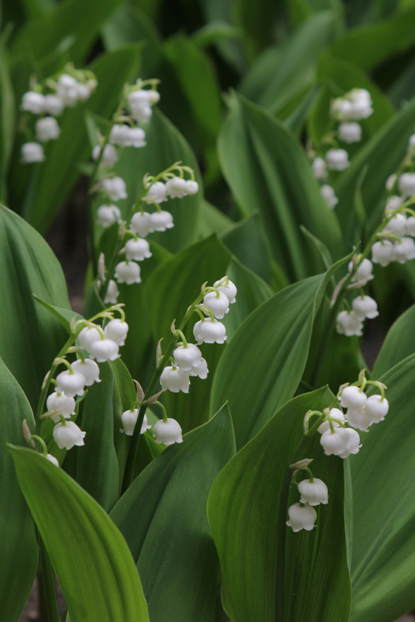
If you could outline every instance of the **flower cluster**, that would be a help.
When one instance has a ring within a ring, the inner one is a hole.
[[[128,285],[141,282],[140,265],[136,263],[152,256],[149,243],[145,238],[152,232],[162,232],[174,226],[172,214],[160,208],[160,203],[165,202],[170,198],[180,198],[198,193],[199,185],[194,179],[194,171],[188,167],[178,163],[154,177],[146,174],[143,181],[144,191],[132,208],[129,218],[124,222],[119,209],[116,205],[104,205],[99,208],[97,214],[99,223],[105,228],[117,222],[122,232],[122,238],[127,240],[118,253],[125,255],[125,260],[116,264],[114,274],[109,274],[110,278],[104,301],[106,303],[115,303],[119,294],[117,283],[124,283]],[[125,194],[125,185],[122,179],[118,177],[104,179],[101,183],[105,184],[108,192],[109,185],[117,183]],[[155,211],[151,213],[145,210],[151,205],[155,207]],[[185,173],[190,174],[190,179],[185,180]],[[172,172],[178,172],[178,176]]]
[[[183,443],[182,431],[181,427],[175,419],[166,417],[156,422],[153,426],[153,436],[156,440],[157,444],[171,445],[175,443]],[[128,437],[133,435],[139,412],[139,408],[134,408],[135,404],[130,409],[122,413],[122,421],[123,429],[120,429],[120,432],[124,432]],[[143,422],[140,430],[140,434],[144,434],[146,431],[151,429],[151,427],[148,423],[147,416],[144,414]],[[158,405],[165,409],[159,402],[154,402]]]
[[[334,121],[339,123],[336,129],[327,135],[322,142],[332,145],[323,156],[315,156],[312,161],[312,170],[315,178],[321,182],[321,193],[327,204],[332,209],[337,204],[338,200],[331,185],[325,183],[329,171],[342,171],[349,166],[348,152],[344,148],[339,148],[338,141],[348,144],[360,142],[362,134],[362,128],[357,122],[370,116],[373,111],[370,93],[364,89],[354,89],[343,96],[332,101],[330,111],[330,116]]]
[[[75,423],[78,405],[81,400],[75,401],[76,396],[83,398],[85,394],[85,387],[89,387],[96,382],[100,382],[98,363],[116,360],[119,356],[119,348],[124,345],[129,328],[120,304],[95,317],[103,317],[111,319],[104,328],[90,321],[80,320],[74,324],[74,329],[79,345],[70,347],[65,354],[54,361],[54,368],[62,364],[68,368],[61,372],[53,379],[49,373],[46,381],[55,384],[55,390],[46,398],[47,412],[43,417],[49,416],[55,424],[53,430],[53,437],[59,448],[71,449],[74,445],[83,446],[85,434]],[[66,357],[70,353],[75,353],[80,357],[70,364]],[[116,309],[120,313],[121,319],[114,318],[113,313]],[[85,357],[84,351],[88,352],[89,357]]]
[[[198,347],[203,343],[216,343],[223,344],[227,338],[225,325],[219,321],[228,313],[230,304],[236,302],[237,287],[226,276],[214,283],[213,287],[202,288],[203,303],[194,305],[193,310],[197,312],[201,319],[194,324],[193,333],[198,345],[187,343],[182,332],[174,330],[175,334],[182,338],[182,342],[178,344],[173,353],[170,366],[165,367],[159,379],[163,390],[169,390],[176,393],[180,392],[189,393],[190,377],[198,377],[206,380],[208,373],[207,363]]]
[[[363,370],[359,375],[359,380],[352,385],[345,384],[340,387],[337,397],[342,408],[336,407],[327,408],[322,411],[309,411],[304,417],[304,432],[306,436],[310,436],[317,431],[321,435],[320,442],[326,456],[334,455],[344,459],[353,454],[357,454],[361,447],[359,434],[356,430],[367,432],[370,426],[384,420],[389,410],[389,404],[385,396],[386,385],[378,381],[367,381]],[[314,479],[308,466],[311,460],[305,459],[290,466],[294,471],[292,483],[296,484],[301,495],[300,502],[288,507],[289,520],[287,524],[296,532],[302,529],[309,530],[313,529],[317,515],[313,506],[328,503],[328,493],[327,486],[320,480]],[[310,478],[297,484],[295,478],[298,470],[307,470],[310,474]],[[381,393],[367,396],[364,391],[367,385],[374,385]],[[309,422],[314,415],[318,417],[317,423],[309,430]]]
[[[87,100],[98,85],[93,72],[77,70],[68,65],[63,72],[55,78],[47,79],[44,84],[36,85],[33,90],[27,92],[23,95],[21,109],[27,112],[40,116],[35,125],[35,140],[23,144],[21,149],[22,163],[28,163],[40,162],[45,159],[42,144],[59,137],[60,129],[55,117],[61,115],[65,107],[73,107],[77,102]]]

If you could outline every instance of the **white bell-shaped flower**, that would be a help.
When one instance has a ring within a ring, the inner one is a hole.
[[[146,105],[150,103],[149,91],[144,89],[139,89],[131,92],[128,96],[128,102],[130,106]]]
[[[59,448],[69,450],[75,445],[79,446],[83,446],[85,444],[83,440],[87,432],[82,431],[75,423],[69,421],[64,424],[60,423],[56,424],[53,429],[53,436],[56,443]]]
[[[142,425],[140,430],[140,434],[144,434],[147,430],[151,429],[151,425],[148,424],[147,416],[145,415],[144,414]]]
[[[83,361],[80,359],[75,361],[72,365],[72,369],[77,372],[84,376],[86,386],[92,386],[96,381],[97,383],[101,382],[99,375],[100,372],[99,367],[96,362],[88,358]]]
[[[320,191],[329,208],[333,209],[338,202],[338,199],[335,194],[334,189],[329,185],[325,184],[321,186]]]
[[[204,296],[203,303],[207,308],[211,310],[216,319],[222,319],[229,310],[229,305],[230,303],[228,298],[225,294],[220,291],[216,292],[209,292]]]
[[[187,181],[186,182],[186,191],[187,195],[196,195],[199,190],[199,186],[197,182],[193,180],[189,180]]]
[[[404,197],[412,197],[415,193],[415,173],[403,173],[399,178],[398,182],[398,186],[399,190]]]
[[[69,370],[67,370],[60,373],[56,378],[57,391],[60,393],[64,392],[67,396],[72,397],[76,395],[82,396],[84,393],[85,379],[83,375],[75,371],[71,374]]]
[[[408,144],[408,150],[413,148],[414,146],[415,148],[415,134],[413,134],[409,137]]]
[[[109,140],[111,144],[120,146],[124,147],[128,141],[130,127],[126,125],[122,124],[116,124],[112,126],[110,133]]]
[[[236,302],[237,289],[235,285],[231,280],[227,279],[225,280],[221,279],[217,281],[212,285],[227,297],[231,305]]]
[[[351,453],[355,454],[359,452],[360,438],[357,432],[351,428],[343,428],[339,427],[334,429],[334,432],[329,430],[322,434],[320,441],[321,444],[324,449],[326,455],[336,455],[342,458],[347,458]]]
[[[403,198],[399,196],[393,195],[388,198],[386,205],[385,210],[387,213],[389,212],[400,208],[403,202]]]
[[[57,96],[61,99],[65,106],[69,107],[73,107],[77,102],[80,98],[79,85],[78,81],[72,76],[68,74],[62,74],[58,79],[56,90]]]
[[[372,262],[377,263],[384,267],[386,267],[390,263],[395,260],[394,247],[393,243],[387,240],[382,240],[374,243],[372,247]]]
[[[138,212],[133,215],[130,224],[130,229],[144,239],[148,235],[151,229],[151,225],[150,214],[146,212],[140,213],[142,212]]]
[[[104,167],[113,167],[118,160],[118,154],[116,148],[111,144],[106,144],[103,153],[100,165]],[[98,160],[102,149],[100,145],[96,145],[92,152],[92,158],[94,161]]]
[[[129,330],[129,326],[126,322],[119,319],[113,319],[108,322],[104,329],[104,334],[105,338],[115,341],[119,346],[124,346],[127,335]]]
[[[208,368],[207,361],[203,358],[202,358],[199,365],[196,367],[194,367],[188,372],[190,377],[198,377],[201,379],[206,379],[208,375]]]
[[[89,352],[91,351],[91,347],[94,342],[101,340],[101,335],[98,329],[94,327],[88,327],[83,328],[78,336],[78,340],[81,348]]]
[[[36,139],[41,142],[45,142],[57,139],[60,133],[60,128],[55,118],[50,116],[38,119],[35,125]]]
[[[204,321],[200,320],[194,325],[193,332],[194,335],[198,344],[205,343],[214,343],[223,344],[227,338],[225,326],[220,322],[207,317]]]
[[[150,215],[150,231],[157,231],[161,232],[174,227],[173,218],[169,212],[165,211],[161,211],[159,212],[155,212]]]
[[[400,243],[396,242],[394,244],[394,260],[402,264],[407,263],[405,262],[415,258],[415,243],[413,238],[406,237],[402,237],[401,241]]]
[[[128,101],[131,111],[133,118],[139,123],[147,123],[151,117],[152,113],[151,107],[150,100],[153,96],[149,96],[149,91],[143,89],[131,92],[128,97]]]
[[[48,397],[46,402],[48,411],[59,411],[66,419],[71,417],[71,415],[75,414],[75,407],[76,403],[74,398],[69,396],[64,393],[52,392]],[[60,419],[59,415],[54,415],[50,417],[55,423],[59,423]]]
[[[58,467],[59,467],[59,463],[57,459],[52,455],[51,454],[47,454],[46,459],[50,461],[53,464]]]
[[[134,409],[132,410],[128,410],[123,412],[121,418],[122,423],[123,427],[123,430],[128,437],[133,435],[138,416],[138,409]]]
[[[153,435],[156,440],[155,443],[160,444],[171,445],[175,443],[183,443],[182,430],[179,424],[176,420],[168,417],[166,423],[164,420],[160,420],[155,423],[153,427]]]
[[[114,280],[110,280],[108,286],[104,301],[105,304],[116,304],[119,295],[119,291],[116,283]]]
[[[379,315],[376,302],[372,297],[366,296],[359,296],[353,300],[352,305],[353,310],[356,315],[360,320],[364,320],[365,318],[372,319],[376,318]]]
[[[201,364],[202,358],[202,353],[196,345],[189,343],[186,348],[183,344],[179,346],[173,351],[173,356],[175,360],[181,371],[189,372],[196,368]]]
[[[359,282],[363,286],[370,280],[374,278],[373,273],[372,275],[373,267],[372,262],[368,259],[365,258],[360,264],[355,273],[353,277],[352,282]],[[348,267],[349,272],[351,272],[353,268],[353,263],[354,262],[350,261]]]
[[[98,222],[102,227],[106,228],[117,222],[121,221],[121,214],[120,210],[117,206],[113,205],[103,205],[98,208],[97,213],[97,218]]]
[[[121,262],[116,266],[115,273],[115,277],[119,284],[120,283],[132,284],[141,282],[140,273],[140,268],[138,264],[132,261]]]
[[[145,139],[146,135],[143,129],[138,127],[132,128],[125,126],[128,129],[125,133],[124,146],[131,146],[136,148],[140,148],[146,146],[146,141]]]
[[[367,402],[365,407],[367,416],[369,417],[372,423],[377,423],[383,421],[389,410],[389,404],[387,399],[382,397],[381,395],[375,394],[368,397]]]
[[[185,393],[189,392],[190,381],[189,374],[181,370],[176,367],[171,366],[167,366],[163,371],[160,378],[160,384],[164,390],[168,390],[174,393],[177,393],[181,391]]]
[[[62,100],[57,96],[52,94],[49,94],[44,97],[44,102],[43,111],[48,114],[54,116],[59,116],[63,112],[64,108],[64,104]]]
[[[398,177],[397,174],[392,174],[387,178],[385,186],[387,190],[391,191],[394,186],[396,182]]]
[[[336,322],[336,330],[339,334],[343,334],[348,337],[355,336],[362,336],[363,325],[361,320],[354,312],[342,311],[337,315]]]
[[[145,202],[152,203],[152,202],[161,203],[167,200],[166,193],[166,185],[159,181],[157,181],[149,187],[146,196],[144,196],[142,200]]]
[[[127,198],[126,185],[124,181],[121,177],[115,177],[103,179],[101,183],[103,190],[107,193],[109,197],[112,201],[116,201]]]
[[[348,386],[343,388],[341,393],[340,400],[340,404],[345,408],[358,409],[366,405],[367,399],[367,395],[356,386]]]
[[[152,105],[157,104],[160,100],[160,95],[158,91],[152,89],[147,91],[147,98],[150,105]]]
[[[406,223],[406,234],[410,236],[415,237],[415,217],[413,216],[411,216],[407,218]]]
[[[372,423],[371,419],[367,415],[366,410],[366,406],[359,408],[348,408],[345,416],[347,421],[351,427],[366,432],[371,424]]]
[[[352,143],[361,141],[362,132],[362,128],[358,123],[354,122],[344,122],[339,125],[338,130],[338,136],[340,140],[347,143]]]
[[[24,94],[22,100],[21,108],[25,111],[31,112],[34,114],[40,114],[44,112],[45,104],[45,97],[40,93],[33,91],[29,91]]]
[[[321,480],[315,477],[312,482],[308,479],[303,480],[298,484],[298,488],[300,495],[301,493],[300,503],[304,504],[307,503],[311,506],[316,506],[320,504],[328,504],[328,489],[325,483]]]
[[[333,148],[328,150],[325,156],[327,164],[327,168],[331,170],[341,171],[345,169],[349,166],[348,153],[343,149],[335,149]]]
[[[347,95],[350,99],[352,104],[352,108],[350,118],[356,121],[364,119],[370,116],[373,112],[371,96],[369,92],[365,89],[354,89]]]
[[[137,240],[133,239],[128,240],[124,248],[126,255],[127,260],[141,261],[152,256],[149,244],[145,239],[139,238]]]
[[[324,159],[320,157],[315,157],[311,165],[313,174],[316,179],[321,180],[325,179],[327,175],[327,168],[326,163]]]
[[[385,225],[383,232],[387,232],[399,237],[403,236],[406,229],[406,225],[407,221],[406,217],[402,214],[398,213]]]
[[[31,142],[27,143],[24,143],[21,148],[22,163],[30,163],[41,162],[45,160],[45,157],[43,151],[42,145],[36,142]]]
[[[341,424],[345,423],[344,413],[339,409],[333,408],[328,412],[332,420],[333,427],[340,427],[340,423]],[[325,432],[330,429],[329,421],[325,421],[319,426],[317,431],[321,434]]]
[[[177,177],[173,177],[167,181],[166,186],[166,194],[172,198],[182,198],[187,195],[187,183],[184,179]]]
[[[98,341],[94,341],[91,346],[90,350],[90,354],[92,358],[96,359],[100,363],[106,362],[109,360],[113,361],[119,358],[119,347],[117,343],[111,339],[105,338]]]
[[[288,508],[288,512],[289,520],[286,522],[287,526],[291,527],[294,532],[298,532],[303,529],[307,531],[311,531],[314,528],[317,517],[317,513],[315,509],[308,504],[304,505],[296,503]]]

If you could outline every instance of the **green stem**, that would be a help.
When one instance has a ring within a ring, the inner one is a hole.
[[[40,559],[41,564],[40,583],[41,592],[46,607],[47,617],[47,622],[59,622],[59,616],[57,607],[55,587],[53,572],[50,560],[43,541],[39,535]]]

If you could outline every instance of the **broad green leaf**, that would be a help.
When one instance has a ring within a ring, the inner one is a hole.
[[[52,362],[67,339],[66,331],[54,317],[34,299],[33,292],[49,304],[70,310],[64,277],[58,261],[44,239],[26,222],[5,207],[0,206],[0,290],[2,294],[2,310],[0,322],[0,355],[21,386],[35,410],[43,379]]]
[[[374,112],[366,119],[361,121],[363,143],[365,142],[393,117],[394,110],[389,100],[373,82],[369,80],[359,68],[345,61],[326,55],[320,59],[318,77],[326,86],[321,90],[310,115],[308,127],[311,138],[315,146],[320,146],[321,140],[336,126],[329,114],[331,99],[349,91],[354,88],[363,88],[369,91],[372,99]],[[342,145],[352,157],[356,151],[361,151],[362,147],[360,143],[356,145]]]
[[[343,461],[337,457],[326,457],[319,443],[320,436],[303,440],[303,418],[308,409],[321,409],[332,404],[333,395],[325,388],[293,399],[280,409],[255,438],[232,458],[217,478],[208,499],[208,517],[221,563],[222,573],[222,600],[224,608],[234,622],[300,622],[348,622],[351,597],[350,580],[347,565],[343,510]],[[294,533],[286,526],[287,506],[300,500],[296,488],[289,494],[291,471],[288,465],[303,458],[313,458],[311,468],[315,477],[322,479],[329,488],[329,504],[318,508],[317,528],[311,532]]]
[[[35,424],[33,414],[27,399],[18,383],[0,357],[0,439],[0,537],[1,545],[0,568],[0,606],[1,616],[8,622],[17,622],[32,588],[38,561],[38,548],[36,530],[28,508],[18,485],[12,458],[7,451],[5,443],[25,443],[23,434],[22,423],[25,418],[34,434]]]
[[[215,43],[224,39],[232,39],[241,37],[241,30],[222,21],[215,21],[217,22],[212,22],[205,25],[196,31],[192,33],[192,40],[195,45],[200,48],[203,49]]]
[[[293,396],[301,379],[307,360],[314,319],[323,297],[326,286],[333,273],[340,266],[336,264],[326,274],[312,277],[286,288],[271,298],[251,313],[236,333],[222,356],[217,369],[212,390],[211,413],[215,412],[220,404],[228,400],[234,423],[237,447],[241,447],[260,431],[273,414]]]
[[[201,238],[207,237],[214,233],[219,233],[226,230],[235,223],[222,212],[207,201],[206,200],[202,202],[200,213],[199,234]]]
[[[114,445],[114,435],[121,432],[114,430],[113,403],[114,377],[109,363],[100,364],[100,383],[95,383],[88,389],[88,393],[83,403],[81,423],[82,430],[86,432],[85,445],[77,451],[77,461],[76,480],[106,511],[110,511],[118,499],[119,485],[119,471],[117,457]]]
[[[174,227],[164,232],[151,234],[150,238],[173,253],[197,240],[200,209],[203,193],[201,177],[199,173],[196,159],[188,144],[179,132],[159,110],[155,108],[151,119],[146,128],[146,147],[139,149],[123,149],[119,161],[114,168],[117,174],[125,180],[127,185],[128,199],[122,200],[118,204],[123,214],[128,214],[134,201],[140,196],[143,190],[143,177],[147,172],[155,176],[179,161],[195,170],[196,180],[199,184],[199,192],[195,195],[186,197],[182,199],[169,199],[168,211],[172,213],[174,220]]]
[[[375,22],[388,17],[396,10],[399,0],[349,0],[346,15],[349,26],[353,26],[361,24]]]
[[[380,378],[388,387],[386,395],[390,405],[390,410],[384,421],[371,427],[364,440],[362,449],[351,461],[353,489],[353,544],[352,567],[353,604],[350,622],[391,622],[415,608],[415,503],[412,493],[415,458],[414,452],[415,432],[413,421],[415,354],[401,362]]]
[[[161,37],[152,21],[147,16],[140,7],[132,3],[125,2],[111,16],[109,20],[105,23],[102,29],[102,35],[107,50],[113,50],[122,47],[127,43],[144,42],[140,74],[143,79],[154,77],[154,72],[160,60],[162,52],[161,47]]]
[[[239,96],[233,96],[230,101],[230,110],[219,139],[219,154],[224,174],[243,213],[247,215],[260,210],[263,226],[267,232],[275,260],[291,281],[296,281],[319,270],[320,260],[316,253],[312,254],[305,247],[300,225],[304,226],[327,246],[334,257],[338,259],[342,246],[341,233],[335,214],[327,208],[316,181],[313,177],[309,163],[303,149],[292,132],[261,109]]]
[[[207,24],[219,22],[226,23],[230,26],[236,26],[234,11],[234,4],[233,0],[201,0],[200,5]],[[244,72],[246,65],[245,55],[242,46],[241,40],[223,40],[217,42],[216,47],[219,53],[226,63],[230,65],[234,71],[241,75]]]
[[[13,457],[19,483],[46,548],[64,596],[72,622],[126,622],[132,620],[139,622],[149,622],[147,607],[138,574],[124,538],[103,509],[77,484],[64,471],[56,467],[37,452],[10,445],[9,450]]]
[[[121,418],[124,411],[130,408],[136,399],[136,391],[130,373],[121,359],[118,359],[109,363],[114,377],[114,383],[112,400],[113,406],[114,432],[114,443],[117,455],[120,480],[119,485],[120,491],[129,449],[131,442],[131,438],[124,434],[120,434],[119,430],[123,427]]]
[[[177,328],[190,304],[198,297],[202,285],[206,282],[212,286],[215,281],[226,275],[226,270],[230,260],[230,254],[225,247],[216,237],[212,236],[182,251],[164,263],[155,270],[145,285],[144,296],[151,321],[155,343],[163,337],[163,351],[171,339],[171,324],[175,318]],[[185,432],[205,422],[208,418],[210,393],[214,372],[218,361],[223,351],[224,345],[207,344],[201,348],[208,365],[209,374],[207,379],[192,378],[189,394],[165,392],[163,400],[172,416],[178,419]],[[193,341],[192,327],[199,318],[195,313],[185,332],[186,336]],[[153,362],[155,354],[155,349],[149,360]],[[216,410],[220,409],[226,399]]]
[[[359,67],[365,71],[370,71],[378,65],[396,54],[401,53],[414,44],[415,40],[415,7],[409,10],[401,12],[384,21],[375,24],[363,25],[350,30],[340,39],[335,44],[331,52],[336,57],[349,62]]]
[[[86,3],[82,0],[64,0],[66,1],[55,5],[54,9],[44,16],[28,21],[18,34],[11,49],[15,56],[21,54],[25,50],[29,49],[32,57],[38,60],[42,59],[53,53],[58,46],[63,40],[68,39],[72,41],[71,58],[75,64],[83,64],[85,56],[97,36],[101,25],[117,7],[121,0],[90,0]]]
[[[237,0],[234,4],[234,12],[236,24],[242,27],[245,35],[243,41],[247,57],[251,60],[264,48],[265,48],[273,42],[278,21],[283,11],[283,3],[279,1],[265,0],[258,0],[254,3],[249,0]]]
[[[50,312],[62,325],[66,329],[68,333],[71,333],[70,324],[73,319],[77,320],[83,317],[70,309],[63,309],[56,306],[50,304],[40,298],[34,294],[33,296],[36,301]]]
[[[276,115],[295,98],[315,82],[317,67],[317,60],[321,51],[333,42],[336,28],[336,21],[332,12],[326,11],[318,14],[310,19],[291,36],[285,44],[269,47],[258,58],[243,80],[240,89],[242,94],[265,108]]]
[[[228,228],[219,236],[224,243],[239,260],[251,270],[259,275],[268,283],[271,281],[271,276],[272,252],[264,230],[263,230],[258,212],[257,212]]]
[[[112,114],[120,98],[122,89],[125,83],[136,78],[139,63],[140,45],[128,45],[113,52],[105,54],[92,64],[90,68],[96,75],[98,82],[98,86],[96,91],[85,105],[79,105],[73,109],[65,112],[60,123],[61,129],[59,138],[50,145],[46,154],[47,158],[40,168],[33,199],[24,215],[35,228],[42,232],[48,228],[56,213],[71,190],[79,176],[77,164],[89,159],[91,150],[88,142],[84,116],[85,106],[93,112],[107,119]]]
[[[147,598],[151,622],[214,622],[214,617],[219,569],[217,555],[206,517],[206,503],[208,494],[215,479],[235,451],[230,413],[225,405],[211,421],[184,436],[183,444],[170,446],[149,465],[136,479],[111,512],[111,517],[126,539],[143,581],[143,588]]]
[[[387,178],[399,168],[407,150],[408,138],[413,132],[415,121],[415,100],[413,100],[399,112],[384,126],[366,144],[354,157],[349,168],[340,177],[335,185],[336,195],[340,198],[335,210],[340,222],[346,239],[354,242],[360,238],[360,233],[353,238],[356,225],[356,215],[350,207],[353,203],[356,187],[358,185],[362,170],[367,164],[368,168],[361,187],[362,200],[368,214],[371,229],[375,227],[383,212],[383,206],[379,203],[385,195],[385,185]]]
[[[413,329],[415,318],[415,305],[402,314],[399,318],[392,326],[387,335],[381,349],[372,372],[373,379],[378,379],[393,367],[402,361],[407,357],[415,353],[415,335]]]

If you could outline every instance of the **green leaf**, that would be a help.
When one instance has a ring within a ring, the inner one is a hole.
[[[325,455],[319,443],[320,435],[303,441],[303,417],[309,409],[322,409],[332,403],[333,395],[325,388],[291,400],[277,412],[258,435],[229,461],[216,480],[208,499],[208,516],[222,567],[222,601],[227,614],[236,622],[301,622],[348,622],[351,594],[349,574],[347,568],[343,510],[343,461],[337,457]],[[329,504],[318,508],[317,528],[311,532],[293,533],[286,525],[287,506],[299,501],[297,488],[289,495],[291,472],[288,465],[305,457],[314,459],[311,467],[314,475],[326,483],[329,490]]]
[[[53,53],[62,41],[66,39],[71,41],[71,60],[78,65],[82,65],[86,54],[97,36],[100,26],[111,14],[119,4],[121,0],[90,0],[86,3],[82,0],[67,0],[54,6],[54,10],[41,17],[28,21],[15,38],[12,50],[13,55],[20,55],[25,50],[29,49],[32,57],[38,60],[42,59]]]
[[[199,192],[195,195],[169,201],[168,210],[172,213],[174,220],[174,227],[164,232],[151,234],[150,238],[172,252],[176,252],[197,239],[200,210],[203,195],[202,182],[196,159],[188,144],[179,132],[157,108],[153,110],[152,118],[146,127],[146,147],[139,149],[124,149],[120,155],[119,161],[114,168],[117,174],[125,180],[127,185],[128,199],[120,201],[118,205],[124,215],[128,214],[134,201],[140,196],[143,190],[143,178],[146,173],[156,175],[179,161],[195,170],[196,178],[200,188]]]
[[[127,460],[129,448],[131,443],[131,438],[124,434],[120,434],[119,431],[122,427],[122,414],[125,410],[130,409],[132,404],[137,399],[135,387],[130,374],[127,368],[121,359],[118,359],[109,363],[114,377],[114,383],[112,401],[113,407],[114,429],[114,443],[119,467],[118,467],[120,479],[119,484],[119,489],[121,490],[122,481]]]
[[[243,323],[224,352],[217,369],[212,390],[211,412],[215,412],[220,404],[228,399],[234,423],[237,447],[241,447],[260,431],[278,408],[291,399],[301,379],[307,360],[314,319],[323,297],[326,286],[333,273],[345,260],[334,265],[326,274],[312,277],[286,288],[271,298],[255,310]]]
[[[200,48],[203,49],[224,39],[240,38],[242,34],[241,30],[222,21],[214,21],[205,25],[192,33],[192,40],[195,45]]]
[[[415,318],[415,304],[399,317],[397,321],[391,327],[385,339],[372,372],[372,379],[378,379],[393,367],[402,361],[407,357],[415,353],[415,335],[413,329]]]
[[[261,109],[235,94],[230,101],[231,108],[219,139],[219,154],[224,174],[240,207],[245,215],[260,210],[264,228],[267,232],[275,260],[292,282],[318,271],[321,264],[317,253],[312,254],[305,247],[299,226],[303,225],[326,245],[334,257],[338,259],[342,246],[341,232],[336,217],[332,211],[328,210],[312,172],[304,150],[292,132]]]
[[[235,223],[222,212],[204,199],[201,206],[199,232],[201,238],[207,237],[214,233],[219,233],[226,230]]]
[[[391,408],[384,422],[373,426],[365,437],[362,449],[351,461],[353,488],[353,545],[352,568],[353,602],[350,622],[392,622],[415,607],[415,576],[413,570],[415,563],[415,502],[412,494],[415,463],[414,445],[415,441],[415,430],[413,424],[413,402],[415,363],[415,355],[411,355],[380,378],[388,387],[386,394]]]
[[[252,60],[256,56],[258,52],[272,43],[274,39],[274,31],[277,25],[277,21],[283,9],[283,2],[272,0],[258,0],[253,3],[248,0],[237,0],[234,4],[234,12],[236,24],[243,28],[245,36],[243,41],[248,59]]]
[[[218,474],[235,452],[231,418],[225,405],[208,423],[184,436],[183,444],[170,446],[149,465],[136,479],[111,512],[111,517],[126,539],[143,580],[143,586],[148,602],[151,622],[213,622],[214,617],[219,569],[217,555],[206,517],[206,502],[209,491]]]
[[[77,168],[78,163],[89,159],[91,150],[88,142],[84,116],[85,106],[93,112],[107,119],[112,113],[120,98],[122,89],[125,83],[135,78],[138,70],[140,51],[140,45],[129,45],[112,52],[103,55],[89,67],[98,79],[98,86],[96,91],[85,105],[79,105],[73,109],[65,112],[61,124],[61,130],[59,138],[51,144],[47,152],[47,158],[45,163],[41,165],[33,200],[24,215],[35,228],[42,232],[48,228],[56,213],[71,190],[79,176]]]
[[[38,548],[36,530],[28,508],[18,485],[12,458],[7,451],[5,443],[24,443],[22,425],[24,418],[33,432],[35,427],[34,417],[27,399],[18,383],[0,357],[0,436],[1,440],[0,447],[0,538],[2,552],[0,558],[0,608],[2,617],[9,622],[17,622],[22,612],[32,587],[36,572],[38,559]]]
[[[242,94],[265,108],[276,115],[314,83],[317,71],[317,60],[322,50],[333,42],[336,29],[336,20],[332,12],[321,12],[307,21],[282,45],[269,47],[258,58],[250,70],[245,75],[240,88]]]
[[[13,457],[18,480],[50,558],[64,596],[72,622],[103,622],[126,621],[149,622],[148,612],[139,577],[129,550],[122,535],[102,508],[77,484],[65,473],[36,452],[10,445],[9,450]]]
[[[415,98],[398,113],[384,126],[372,138],[354,157],[349,168],[340,176],[338,181],[335,185],[336,194],[339,198],[339,202],[335,208],[346,239],[352,242],[360,238],[360,234],[353,236],[356,225],[356,215],[350,207],[353,203],[356,187],[358,185],[362,170],[367,164],[368,170],[361,187],[362,199],[369,217],[371,230],[375,227],[380,219],[383,212],[383,206],[379,203],[385,195],[385,184],[388,177],[398,169],[407,151],[408,140],[413,131],[415,120]]]
[[[2,294],[2,311],[0,319],[0,353],[5,363],[20,384],[35,410],[43,379],[52,362],[67,338],[65,331],[51,313],[36,302],[33,296],[33,292],[49,304],[70,310],[64,276],[58,261],[45,241],[34,229],[18,216],[3,206],[0,206],[0,288]]]
[[[6,50],[6,43],[10,32],[7,28],[3,33],[0,39],[0,90],[1,94],[0,103],[0,126],[1,130],[0,135],[0,200],[6,202],[7,198],[6,176],[13,144],[15,127],[15,107],[14,96],[9,74],[8,57]]]
[[[144,296],[147,308],[150,312],[154,339],[156,343],[163,337],[163,350],[171,339],[171,326],[173,319],[179,325],[189,306],[198,296],[202,285],[207,281],[209,285],[226,275],[226,271],[231,255],[215,235],[182,251],[164,263],[155,270],[145,285]],[[209,374],[207,379],[192,378],[189,394],[167,392],[162,396],[168,412],[175,413],[174,417],[178,419],[183,429],[187,431],[205,422],[208,418],[210,393],[214,371],[224,346],[214,344],[203,347],[203,355],[208,364]],[[193,339],[192,327],[199,318],[195,314],[185,332],[188,338]],[[226,400],[225,398],[216,410],[221,407]]]
[[[70,325],[72,318],[76,321],[83,318],[81,315],[75,312],[70,309],[63,309],[56,306],[50,304],[43,300],[39,297],[33,294],[34,299],[41,305],[49,311],[62,325],[66,329],[69,334],[71,333]]]
[[[114,434],[120,434],[120,430],[114,431],[113,408],[113,400],[114,377],[109,363],[100,364],[100,374],[101,382],[88,387],[88,393],[83,403],[81,423],[82,430],[86,432],[85,447],[80,448],[77,453],[77,460],[76,481],[108,512],[115,504],[118,498],[119,486],[119,473],[117,457],[114,445]]]
[[[380,64],[396,54],[401,53],[414,44],[415,40],[415,8],[401,12],[382,22],[368,25],[365,24],[350,30],[340,39],[335,44],[331,52],[336,57],[349,62],[359,67],[365,71],[370,71]]]

